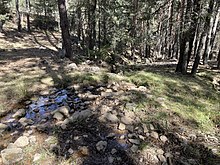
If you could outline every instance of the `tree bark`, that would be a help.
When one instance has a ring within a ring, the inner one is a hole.
[[[214,0],[210,0],[208,11],[206,19],[206,27],[205,25],[206,34],[207,38],[206,36],[205,48],[203,56],[203,63],[204,65],[207,64],[208,60],[208,56],[209,56],[211,49],[210,51],[211,47],[210,42],[211,38],[211,34],[213,25],[213,16],[212,16],[214,5]]]
[[[30,0],[26,0],[26,8],[27,12],[26,10],[27,14],[26,12],[27,22],[27,31],[30,32],[31,31],[30,26]]]
[[[19,0],[16,0],[16,15],[17,19],[16,17],[17,28],[20,33],[22,27],[21,26],[21,18],[19,8]]]
[[[217,64],[217,68],[220,69],[220,49],[219,47],[218,57]]]
[[[65,56],[68,58],[72,58],[72,50],[70,37],[69,28],[69,24],[67,16],[67,12],[66,7],[65,0],[58,0],[58,5],[60,20],[60,25],[62,33],[62,37],[63,43],[62,42],[63,48],[65,51]]]

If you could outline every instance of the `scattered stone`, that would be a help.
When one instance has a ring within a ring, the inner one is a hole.
[[[13,118],[17,118],[25,116],[26,112],[25,109],[20,109],[17,111],[16,112],[14,115],[12,115]]]
[[[28,119],[24,117],[19,120],[19,121],[25,128],[25,126],[34,124],[34,121],[30,120],[32,119]]]
[[[73,122],[79,120],[83,120],[90,117],[92,114],[91,110],[87,109],[88,110],[78,111],[74,112],[72,116],[69,118],[71,122]]]
[[[133,133],[134,134],[128,134],[128,138],[136,138],[137,136],[137,135]]]
[[[130,148],[133,153],[134,151],[134,153],[138,151],[138,146],[133,144],[131,148]]]
[[[139,138],[144,141],[145,139],[145,137],[141,135],[139,135]]]
[[[114,138],[116,136],[115,133],[109,133],[107,136],[107,138]]]
[[[156,151],[159,155],[163,155],[164,153],[165,152],[161,149],[157,149]]]
[[[61,113],[67,117],[69,117],[69,112],[70,108],[67,106],[64,106],[60,107],[56,110]]]
[[[159,155],[157,156],[160,162],[166,162],[166,158],[162,155]]]
[[[5,149],[1,151],[1,153],[3,164],[10,165],[18,162],[22,160],[23,158],[23,152],[21,148],[11,148],[9,149]]]
[[[154,126],[151,124],[150,123],[149,127],[151,131],[155,130]]]
[[[30,144],[35,144],[37,141],[36,136],[33,135],[29,137],[29,140]]]
[[[78,68],[78,66],[74,63],[70,63],[72,64],[67,65],[67,68],[70,70],[77,70]]]
[[[53,118],[59,121],[63,119],[64,117],[60,112],[56,112],[53,116]]]
[[[117,116],[113,114],[109,113],[106,113],[105,116],[106,119],[113,123],[117,123],[119,120]]]
[[[126,129],[131,132],[135,131],[134,130],[134,126],[132,125],[126,125]]]
[[[132,124],[134,120],[130,117],[126,116],[124,116],[121,118],[121,122],[127,125]]]
[[[125,135],[121,135],[120,138],[121,140],[125,139]]]
[[[24,147],[28,145],[29,144],[29,140],[28,137],[24,136],[22,136],[18,138],[14,143],[17,147]]]
[[[74,152],[75,151],[71,148],[68,150],[69,154],[73,154]]]
[[[18,147],[13,143],[9,143],[9,146],[8,144],[7,149],[16,148]]]
[[[8,126],[6,124],[0,123],[0,133],[7,129]]]
[[[158,139],[159,137],[158,133],[154,131],[150,133],[150,136],[154,138],[154,139]]]
[[[167,137],[163,135],[161,137],[160,135],[160,140],[164,143],[169,140],[167,138]]]
[[[195,134],[190,134],[189,136],[192,141],[195,141],[197,137]]]
[[[104,152],[107,146],[107,142],[105,141],[99,141],[96,145],[96,149],[99,151],[103,151]]]
[[[36,162],[40,160],[41,158],[41,154],[38,153],[37,152],[34,156],[33,162]]]
[[[78,136],[74,136],[74,140],[79,140],[80,137]]]
[[[111,154],[115,154],[117,151],[114,147],[111,151]]]
[[[139,145],[140,144],[140,140],[136,139],[129,139],[129,142],[134,144]]]
[[[146,125],[144,124],[142,125],[143,129],[144,134],[145,133],[149,132],[149,131]]]
[[[127,102],[125,108],[126,109],[129,111],[131,111],[135,110],[135,109],[137,105],[135,103],[131,103]]]
[[[79,146],[80,153],[85,156],[89,155],[89,151],[88,147],[84,146],[80,147]]]
[[[118,127],[119,130],[125,130],[126,126],[124,125],[126,124],[120,123]]]
[[[108,158],[109,163],[112,164],[114,161],[114,157],[110,156]]]

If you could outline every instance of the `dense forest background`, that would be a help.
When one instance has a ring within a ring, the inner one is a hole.
[[[93,0],[75,1],[55,1],[51,0],[19,1],[1,0],[1,24],[12,18],[17,24],[18,32],[23,28],[30,32],[34,28],[45,30],[59,30],[61,26],[63,40],[63,44],[62,48],[66,57],[70,58],[75,57],[81,51],[89,58],[95,60],[102,60],[106,61],[112,65],[114,71],[117,64],[130,63],[136,64],[150,62],[159,59],[169,59],[178,60],[178,64],[175,72],[196,74],[199,64],[206,65],[210,59],[218,61],[217,67],[220,68],[219,33],[219,28],[218,24],[219,20],[220,2],[217,0],[208,0],[210,1],[198,0],[194,1],[190,0],[145,1],[141,0],[134,0],[130,2],[124,0],[112,1]]]

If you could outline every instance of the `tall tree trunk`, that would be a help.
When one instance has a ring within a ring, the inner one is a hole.
[[[89,0],[89,4],[87,5],[89,5],[88,10],[89,8],[88,13],[88,27],[89,35],[88,33],[89,40],[89,44],[88,46],[90,50],[93,50],[95,45],[96,39],[96,18],[95,13],[96,15],[96,10],[97,0],[91,0],[91,1]]]
[[[181,16],[180,29],[180,54],[178,63],[176,68],[176,72],[179,72],[183,74],[186,74],[187,70],[187,60],[185,52],[186,48],[186,43],[187,43],[186,38],[186,34],[185,31],[187,30],[183,28],[185,28],[184,24],[186,23],[185,20],[184,14],[185,12],[184,13],[185,7],[185,0],[182,0],[181,3],[181,14],[180,18]]]
[[[217,62],[217,68],[220,69],[220,47],[219,49]]]
[[[208,55],[209,57],[211,47],[210,43],[212,30],[213,22],[213,16],[212,16],[214,5],[214,0],[210,0],[209,5],[208,11],[207,15],[208,14],[206,18],[206,24],[205,22],[206,26],[205,28],[206,32],[206,37],[207,35],[206,39],[205,48],[203,56],[203,64],[207,64],[208,60]]]
[[[69,24],[67,16],[67,12],[66,7],[65,0],[58,0],[58,5],[60,20],[60,25],[62,33],[63,47],[63,48],[65,51],[66,52],[65,55],[67,58],[72,58],[72,50],[70,37],[69,28]]]
[[[193,64],[192,70],[191,73],[193,75],[195,75],[197,71],[200,61],[201,57],[201,54],[202,48],[205,42],[204,39],[205,41],[206,34],[204,30],[203,32],[200,39],[199,44],[196,55],[195,60]]]
[[[19,8],[19,0],[16,0],[16,18],[17,28],[20,33],[22,27],[21,26],[21,18]]]
[[[26,12],[27,16],[26,14],[27,20],[27,31],[30,32],[31,31],[30,28],[30,0],[26,0],[26,6],[27,14]]]
[[[217,3],[217,7],[215,8],[217,8],[217,12],[215,16],[214,25],[212,31],[210,44],[211,46],[211,51],[213,49],[214,43],[216,37],[217,27],[219,22],[220,10],[220,3]]]

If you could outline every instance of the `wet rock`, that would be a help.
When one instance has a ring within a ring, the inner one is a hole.
[[[6,124],[0,123],[0,133],[7,129],[8,126]]]
[[[133,153],[134,151],[134,153],[138,151],[138,146],[136,145],[132,145],[132,147],[130,148]]]
[[[99,152],[100,151],[104,152],[107,146],[107,142],[105,141],[100,141],[96,144],[96,148]]]
[[[14,143],[17,147],[24,147],[28,145],[29,144],[29,140],[28,137],[24,136],[22,136],[18,138]]]
[[[56,112],[53,116],[53,118],[59,121],[63,119],[64,117],[60,112]]]
[[[166,158],[162,155],[158,155],[158,158],[160,162],[166,162]]]
[[[126,126],[122,123],[120,123],[118,127],[119,130],[125,130]]]
[[[154,131],[150,133],[150,136],[154,138],[154,139],[158,139],[159,137],[158,133]]]
[[[139,145],[140,144],[140,140],[136,139],[129,139],[129,142],[134,144]]]
[[[18,162],[22,160],[23,158],[23,152],[21,148],[11,148],[9,149],[5,149],[1,151],[1,153],[3,164],[10,165]]]
[[[17,111],[16,112],[14,115],[12,115],[13,118],[17,118],[25,116],[26,112],[25,109],[20,109]]]
[[[160,140],[164,143],[169,140],[167,138],[167,137],[163,135],[161,137],[160,135]]]
[[[105,118],[109,121],[113,123],[117,123],[119,120],[117,116],[113,114],[109,113],[106,113],[105,116]]]
[[[38,153],[37,152],[34,156],[33,162],[36,162],[40,160],[41,158],[41,154]]]

